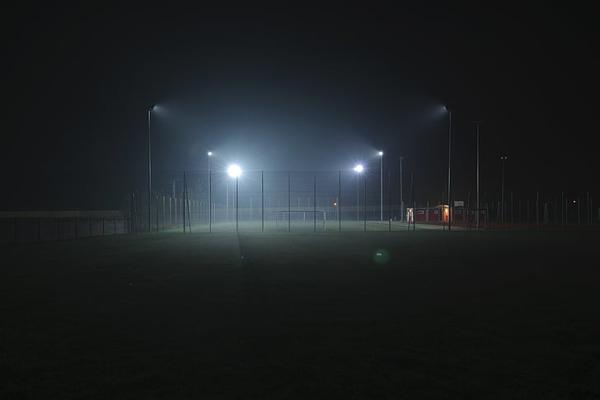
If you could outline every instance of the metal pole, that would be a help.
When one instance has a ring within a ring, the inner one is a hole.
[[[449,119],[448,142],[448,208],[449,212],[448,221],[448,230],[451,231],[452,217],[451,194],[451,154],[452,132],[452,113],[453,112],[449,111]],[[413,212],[414,214],[414,209]],[[414,220],[414,215],[413,218]]]
[[[417,204],[415,200],[415,176],[414,172],[410,172],[410,180],[412,188],[411,190],[412,194],[412,198],[413,216],[413,231],[418,228],[417,227]]]
[[[338,199],[337,203],[338,217],[338,231],[341,232],[341,170],[339,170],[338,173]]]
[[[291,174],[292,173],[288,172],[288,232],[291,232]]]
[[[209,167],[208,173],[209,185],[209,201],[208,205],[209,221],[209,232],[212,233],[212,171]],[[210,156],[209,158],[209,164],[210,162]]]
[[[236,228],[236,234],[239,230],[239,202],[238,185],[239,179],[240,178],[236,177],[235,184],[235,202],[236,210],[235,208]]]
[[[261,171],[261,232],[264,232],[264,171]]]
[[[316,183],[317,181],[316,174],[314,175],[313,190],[313,231],[316,232],[316,210],[317,206],[316,205]]]
[[[186,214],[186,203],[185,205],[186,199],[186,176],[184,171],[183,178],[183,190],[182,209],[182,215],[183,229],[183,233],[186,233],[186,220],[185,222]]]
[[[413,196],[412,195],[414,190],[413,185],[414,187],[414,175],[411,171],[410,178],[410,186],[409,201],[409,205],[411,205],[412,209],[412,220],[414,221],[416,217],[416,211],[412,205],[411,202]],[[411,226],[411,220],[407,218],[407,229],[410,233]]]
[[[476,209],[477,207],[476,216],[476,227],[479,231],[480,224],[479,220],[480,216],[479,212],[480,206],[480,138],[479,121],[476,124],[476,132],[477,162],[477,168],[476,172],[477,178],[477,188]]]
[[[387,186],[388,208],[387,212],[388,224],[388,231],[391,232],[392,220],[392,203],[391,176],[391,172],[392,171],[388,170],[387,179],[388,181]]]
[[[383,221],[383,153],[380,157],[380,221]]]
[[[403,192],[403,161],[404,157],[400,157],[400,215],[400,222],[404,222],[404,211]]]
[[[363,192],[364,200],[363,210],[364,224],[364,232],[366,232],[367,212],[367,176],[365,172],[364,177],[364,194]]]
[[[229,221],[229,181],[227,181],[226,184],[226,218],[227,224]]]
[[[147,112],[148,126],[148,133],[147,138],[148,144],[147,148],[148,152],[148,231],[151,232],[151,207],[152,179],[151,156],[151,117],[152,107],[150,107]]]
[[[357,217],[357,222],[360,221],[360,206],[359,202],[360,196],[359,192],[360,186],[360,179],[359,181],[360,176],[358,173],[356,176],[357,200],[356,207],[357,212],[356,219]]]

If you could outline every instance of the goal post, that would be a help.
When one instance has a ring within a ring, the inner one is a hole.
[[[303,226],[316,228],[323,231],[326,231],[327,212],[323,210],[311,210],[307,209],[305,210],[283,210],[273,211],[273,218],[275,222],[275,226],[278,228],[287,228],[289,223],[292,223],[296,225],[299,223]]]

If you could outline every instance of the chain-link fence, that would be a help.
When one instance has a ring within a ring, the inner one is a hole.
[[[129,212],[133,230],[139,232],[172,229],[201,232],[240,231],[297,232],[401,230],[408,229],[408,224],[419,224],[446,229],[448,225],[460,229],[542,228],[553,229],[569,229],[595,225],[599,222],[600,209],[594,208],[591,194],[512,193],[481,194],[478,208],[475,194],[469,193],[459,195],[453,194],[450,208],[445,192],[437,199],[428,198],[413,189],[414,181],[409,179],[401,192],[390,179],[373,172],[358,173],[350,171],[303,172],[295,171],[246,171],[235,179],[222,170],[155,175],[151,205],[148,209],[147,193],[141,192],[131,194]],[[396,193],[404,193],[400,199]]]
[[[244,171],[241,176],[234,178],[222,170],[154,174],[151,202],[147,190],[133,192],[126,196],[120,211],[0,212],[0,243],[64,240],[115,234],[151,232],[168,230],[200,232],[318,232],[355,231],[396,231],[413,229],[417,226],[436,229],[504,229],[575,230],[600,228],[600,210],[591,193],[517,192],[481,192],[478,203],[476,193],[453,193],[449,208],[447,194],[442,192],[437,196],[419,192],[412,177],[404,181],[401,188],[397,180],[373,170],[357,173],[353,171],[304,172],[296,171]]]
[[[128,233],[132,230],[129,218],[120,210],[113,211],[66,211],[44,212],[0,212],[0,243],[16,243],[44,241],[67,240]]]

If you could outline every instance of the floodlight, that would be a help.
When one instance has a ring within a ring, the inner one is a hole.
[[[212,156],[213,155],[212,151],[208,151],[207,154],[208,156]]]
[[[229,176],[233,178],[237,178],[242,175],[242,170],[239,165],[235,164],[231,164],[227,169],[227,172]]]
[[[354,171],[358,173],[362,173],[364,170],[364,166],[361,164],[357,164],[353,169]]]
[[[379,156],[383,156],[384,152],[383,154],[383,151],[379,151],[378,154]]]

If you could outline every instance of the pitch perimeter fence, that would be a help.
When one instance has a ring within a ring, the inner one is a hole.
[[[112,210],[110,211],[41,211],[19,212],[0,212],[0,243],[18,243],[44,241],[71,240],[92,237],[130,233],[131,229],[130,219],[120,210]]]
[[[443,191],[437,199],[414,190],[410,181],[404,185],[402,199],[395,195],[399,192],[388,177],[373,172],[358,174],[352,171],[307,172],[291,171],[246,171],[238,178],[230,177],[225,171],[203,171],[154,175],[152,200],[148,209],[148,194],[143,191],[130,194],[128,213],[134,232],[156,231],[169,229],[204,232],[232,231],[300,231],[391,230],[408,229],[407,224],[438,225],[446,229],[450,218],[453,227],[464,229],[580,229],[587,227],[597,227],[600,219],[600,209],[596,210],[590,193],[506,193],[502,202],[500,193],[482,193],[479,208],[476,206],[474,193],[452,194],[452,207],[447,207],[447,196]]]

